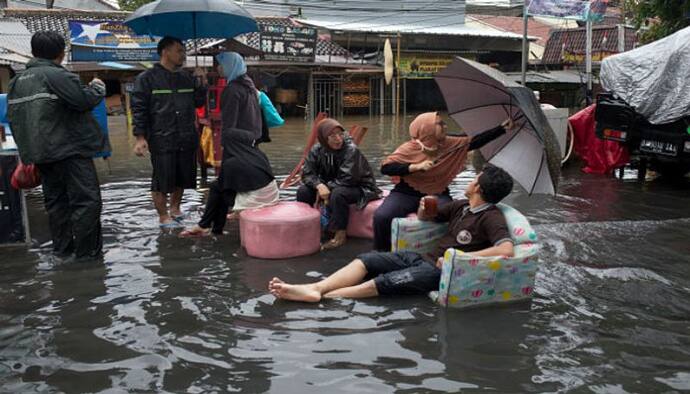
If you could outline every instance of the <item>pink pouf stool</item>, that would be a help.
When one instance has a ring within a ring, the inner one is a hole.
[[[375,212],[385,199],[383,198],[371,201],[361,210],[357,209],[355,204],[350,205],[347,232],[348,237],[352,237],[373,239],[373,217]]]
[[[288,258],[312,254],[320,251],[320,212],[306,204],[298,202],[281,202],[276,205],[258,209],[243,210],[240,214],[240,232],[241,242],[249,256],[265,259],[275,259]]]

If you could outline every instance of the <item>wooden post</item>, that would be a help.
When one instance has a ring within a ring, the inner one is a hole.
[[[397,71],[396,76],[397,74],[396,83],[396,116],[400,114],[400,71],[401,73],[400,66],[400,62],[401,40],[401,35],[399,32],[397,35]]]

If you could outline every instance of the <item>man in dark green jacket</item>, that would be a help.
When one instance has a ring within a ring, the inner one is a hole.
[[[185,47],[181,41],[172,37],[163,37],[157,47],[161,61],[151,69],[142,73],[136,78],[132,95],[131,106],[133,117],[134,134],[137,139],[134,149],[135,154],[142,157],[148,149],[150,153],[153,172],[151,186],[152,196],[159,218],[161,228],[183,227],[178,221],[183,218],[180,205],[184,189],[194,189],[196,185],[196,154],[199,144],[199,135],[195,126],[196,117],[195,108],[202,106],[206,99],[205,77],[201,75],[201,81],[196,80],[189,72],[183,69],[186,58]]]
[[[77,258],[101,256],[102,242],[100,217],[102,204],[99,183],[93,160],[94,155],[105,147],[105,137],[90,112],[105,96],[105,84],[96,78],[87,86],[83,85],[77,75],[69,72],[61,66],[65,53],[65,42],[62,36],[52,30],[35,33],[31,40],[33,59],[29,61],[25,71],[13,78],[9,85],[8,102],[8,117],[21,158],[24,163],[37,165],[42,178],[44,199],[49,218],[54,251],[61,255],[75,254]]]

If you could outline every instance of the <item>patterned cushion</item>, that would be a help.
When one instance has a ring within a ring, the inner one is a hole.
[[[412,251],[435,260],[435,256],[431,256],[441,238],[447,233],[448,223],[439,223],[427,221],[422,221],[414,217],[407,217],[405,218],[395,218],[392,222],[392,251]]]
[[[516,245],[528,242],[537,242],[537,234],[532,228],[525,216],[523,215],[517,210],[503,203],[495,205],[501,210],[505,217],[509,231],[510,231],[512,239],[514,240]]]

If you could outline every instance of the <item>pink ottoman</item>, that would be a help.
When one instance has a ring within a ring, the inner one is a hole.
[[[361,210],[357,209],[355,204],[350,205],[347,232],[348,237],[353,237],[373,239],[373,217],[375,212],[385,199],[382,198],[380,199],[371,201]]]
[[[306,204],[298,202],[281,202],[276,205],[258,209],[245,210],[240,213],[240,235],[242,245],[250,256],[265,259],[277,259],[301,256],[312,254],[320,250],[320,212]]]

